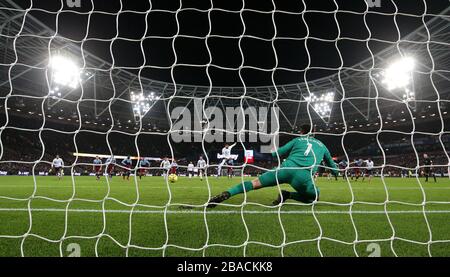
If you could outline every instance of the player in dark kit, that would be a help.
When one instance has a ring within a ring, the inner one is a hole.
[[[361,175],[361,168],[363,165],[364,161],[361,159],[356,159],[353,164],[356,166],[353,169],[353,173],[351,177],[351,180],[353,180],[355,176],[356,180],[357,181]]]
[[[428,155],[429,154],[425,154],[423,155],[424,159],[424,168],[425,182],[429,182],[428,181],[429,176],[433,176],[434,180],[434,182],[437,182],[435,174],[432,167],[433,166],[433,162],[431,159]]]
[[[125,168],[125,170],[122,176],[123,176],[123,180],[125,180],[125,176],[129,181],[130,173],[131,173],[132,161],[129,155],[128,157],[121,162],[121,163]]]
[[[346,160],[341,160],[343,161],[339,162],[339,165],[338,163],[340,170],[343,172],[342,177],[344,181],[347,177],[347,172],[344,170],[346,169],[348,164]]]
[[[98,155],[93,161],[93,171],[95,175],[97,180],[100,180],[100,178],[102,174],[102,160],[101,160]]]
[[[115,156],[110,156],[106,161],[106,165],[107,165],[106,169],[106,173],[107,173],[109,178],[111,179],[113,175],[114,171],[114,165],[116,162],[115,158],[113,157]]]
[[[176,160],[174,158],[173,160],[170,166],[171,166],[169,172],[169,174],[173,174],[177,175],[178,171],[178,165]]]
[[[148,167],[150,167],[150,162],[148,158],[141,158],[139,162],[139,172],[138,170],[139,179],[142,179],[142,176],[145,176],[146,172]]]

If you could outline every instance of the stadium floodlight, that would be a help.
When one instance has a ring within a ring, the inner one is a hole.
[[[150,94],[146,95],[145,96],[143,92],[139,93],[136,94],[135,92],[131,91],[130,97],[132,102],[133,107],[133,111],[135,118],[139,118],[145,115],[150,109],[152,104],[156,101],[160,99],[160,97],[156,96],[154,92],[148,93]]]
[[[323,119],[329,118],[331,115],[332,108],[332,104],[334,100],[335,94],[334,92],[329,92],[321,94],[319,97],[313,93],[308,97],[307,96],[306,101],[311,104],[315,112]]]
[[[386,69],[381,73],[383,78],[382,83],[386,86],[389,91],[400,89],[406,89],[411,84],[412,80],[412,72],[415,66],[415,62],[413,58],[409,57],[404,57],[394,62]]]
[[[68,87],[74,89],[78,86],[80,79],[80,75],[81,71],[77,64],[72,60],[66,57],[59,55],[50,58],[49,68],[51,69],[51,78],[52,82],[60,86],[64,87]],[[59,90],[58,86],[51,90],[51,93]]]

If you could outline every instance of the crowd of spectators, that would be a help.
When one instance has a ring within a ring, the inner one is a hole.
[[[204,145],[206,154],[201,143],[167,143],[167,136],[153,135],[133,136],[121,134],[108,136],[88,133],[84,134],[80,133],[76,135],[45,131],[39,132],[27,132],[11,129],[7,129],[2,133],[0,143],[1,150],[0,163],[0,170],[3,174],[16,175],[23,171],[36,174],[48,172],[51,167],[51,162],[58,154],[64,161],[66,174],[70,174],[71,171],[86,175],[92,171],[92,162],[95,157],[75,157],[73,152],[109,155],[111,151],[116,156],[138,156],[145,157],[161,158],[173,156],[180,167],[179,171],[185,173],[189,162],[196,163],[200,155],[204,156],[212,167],[210,171],[215,173],[218,162],[217,155],[221,150],[223,143],[208,144]],[[435,167],[433,171],[439,174],[448,172],[449,159],[439,143],[425,140],[416,146],[417,156],[414,151],[406,150],[405,141],[393,141],[389,146],[389,151],[382,153],[374,150],[378,145],[372,144],[348,154],[348,159],[352,162],[356,159],[364,159],[371,158],[374,162],[375,168],[374,172],[380,174],[382,168],[384,174],[392,176],[400,176],[405,169],[414,173],[417,167],[419,174],[423,169],[423,154],[427,153],[431,158]],[[245,166],[243,173],[255,176],[276,166],[277,162],[266,155],[261,155],[256,149],[259,149],[256,144],[245,144],[247,149],[255,149],[255,160],[254,164]],[[235,163],[236,168],[234,171],[238,174],[242,172],[243,158],[243,146],[238,143],[232,152],[239,154],[239,158]],[[346,159],[345,155],[331,151],[335,156],[336,162]],[[150,167],[159,167],[160,161],[153,161]],[[326,170],[322,167],[318,173],[323,174]],[[160,170],[149,171],[155,174],[160,174]],[[445,147],[449,146],[446,140]]]

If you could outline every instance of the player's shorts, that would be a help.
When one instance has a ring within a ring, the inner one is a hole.
[[[372,171],[374,170],[370,169],[366,169],[366,173],[365,171],[366,174],[371,176],[372,174],[373,176],[373,172]]]
[[[131,172],[131,167],[127,166],[126,166],[123,173],[123,176],[130,176]]]
[[[358,168],[354,168],[353,171],[355,175],[359,175],[360,173],[360,169]]]
[[[169,174],[177,174],[177,168],[173,167],[171,169],[170,167]]]
[[[289,165],[285,162],[280,169],[274,169],[263,174],[258,178],[263,187],[271,186],[275,186],[278,184],[290,184],[296,191],[299,195],[302,202],[307,203],[311,203],[316,200],[316,195],[318,199],[321,190],[314,185],[311,174],[311,170],[303,169],[285,168],[288,167],[295,167],[295,165]]]
[[[227,164],[231,166],[234,164],[234,160],[232,159],[230,159],[226,161],[226,165]]]
[[[62,167],[56,167],[55,165],[54,170],[56,175],[57,174],[61,172],[62,171]]]
[[[139,170],[140,175],[141,174],[145,174],[146,173],[146,169],[142,168],[140,169]]]
[[[189,174],[193,175],[195,173],[193,172],[195,171],[192,170],[188,171],[188,173]]]
[[[107,171],[108,173],[112,173],[112,172],[114,169],[114,165],[113,164],[109,164],[107,167]]]
[[[101,170],[101,166],[95,166],[94,168],[94,172],[97,173],[99,173]]]

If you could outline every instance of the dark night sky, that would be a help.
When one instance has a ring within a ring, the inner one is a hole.
[[[58,21],[58,35],[79,41],[87,35],[87,39],[82,48],[112,63],[110,51],[111,39],[116,36],[117,31],[120,38],[139,39],[146,36],[143,45],[147,68],[142,72],[144,76],[163,81],[172,82],[170,69],[158,69],[153,66],[167,67],[176,62],[172,47],[173,38],[148,38],[148,36],[170,37],[177,33],[177,18],[179,23],[179,34],[202,37],[206,36],[209,30],[208,13],[199,11],[183,10],[177,16],[173,13],[162,12],[157,10],[176,11],[182,4],[182,8],[196,8],[205,11],[211,7],[211,2],[203,0],[184,0],[180,1],[166,0],[139,1],[133,0],[94,0],[94,12],[90,15],[66,11],[89,12],[92,8],[91,1],[82,0],[82,7],[69,9],[64,7],[65,12],[55,14],[61,7],[61,0],[33,1],[33,8],[42,8],[51,13],[35,10],[30,13],[54,30]],[[337,8],[333,1],[306,0],[302,1],[272,1],[262,0],[228,1],[213,1],[214,9],[210,14],[212,35],[237,36],[243,34],[245,24],[245,34],[270,40],[275,33],[271,14],[246,11],[242,13],[243,25],[239,14],[220,10],[239,11],[245,2],[245,9],[253,9],[261,11],[272,11],[274,2],[277,10],[291,12],[302,12],[306,3],[307,12],[304,16],[311,37],[333,40],[329,43],[309,38],[306,45],[304,40],[279,39],[281,37],[304,38],[307,33],[307,28],[300,14],[275,13],[274,17],[278,39],[274,44],[279,66],[303,71],[308,65],[308,52],[311,58],[311,66],[330,67],[338,67],[340,63],[339,54],[334,41],[338,35],[338,30],[333,13],[315,12],[313,11],[333,11]],[[236,68],[242,64],[242,58],[239,50],[239,43],[243,52],[245,66],[252,66],[264,69],[272,69],[275,65],[275,56],[271,42],[252,38],[243,38],[240,43],[237,38],[222,38],[215,37],[207,39],[207,44],[211,52],[213,65]],[[382,0],[382,7],[370,10],[384,14],[370,13],[365,17],[373,38],[389,41],[387,44],[370,40],[369,48],[375,53],[395,43],[398,38],[394,17],[388,13],[396,12],[391,0]],[[366,39],[370,36],[363,22],[366,7],[363,0],[336,0],[340,11],[351,10],[361,14],[338,12],[336,16],[341,30],[341,37],[349,37],[357,39]],[[204,39],[186,38],[177,37],[174,44],[178,64],[191,64],[204,65],[208,63],[209,57]],[[414,30],[422,25],[422,18],[403,14],[420,15],[425,11],[424,0],[395,0],[399,14],[395,17],[402,37]],[[144,59],[139,42],[133,42],[122,39],[116,39],[112,46],[116,66],[128,66],[137,67],[143,64]],[[344,66],[350,66],[369,57],[370,53],[365,43],[345,39],[339,41],[337,45],[344,61]],[[209,85],[206,66],[178,66],[174,70],[174,79],[178,83]],[[242,86],[238,70],[224,70],[211,65],[208,70],[214,86]],[[271,72],[254,69],[242,69],[241,73],[246,86],[271,85]],[[274,77],[276,84],[296,83],[304,81],[304,73],[277,69]],[[428,15],[438,13],[449,5],[448,0],[427,0]],[[334,70],[308,70],[307,81],[332,74]],[[145,11],[151,7],[153,11],[146,15],[133,12],[123,12],[117,15],[121,2],[123,5],[122,10]],[[16,1],[23,7],[31,5],[29,0]],[[119,29],[115,29],[117,17]],[[115,14],[96,13],[101,11]],[[148,29],[145,34],[146,20]],[[88,18],[90,25],[87,29]]]

